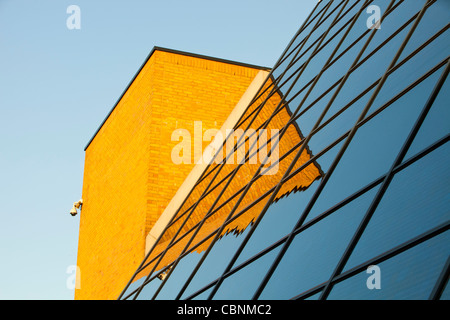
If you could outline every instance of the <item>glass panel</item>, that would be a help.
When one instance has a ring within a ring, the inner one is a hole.
[[[338,8],[317,28],[311,36],[306,45],[301,55],[297,58],[293,66],[286,73],[283,79],[285,82],[290,76],[291,78],[286,82],[281,84],[282,91],[286,93],[293,82],[298,75],[298,71],[303,73],[295,85],[297,89],[292,91],[292,94],[295,94],[313,79],[324,65],[334,48],[332,43],[338,43],[339,37],[333,39],[331,44],[327,45],[326,47],[319,50],[318,46],[325,43],[320,41],[323,34],[330,26],[329,25],[340,11],[340,8]],[[316,53],[308,64],[304,65],[315,51]],[[340,6],[344,2],[336,1],[330,6],[336,5],[338,2]],[[298,69],[303,66],[304,70]]]
[[[367,281],[373,281],[368,277],[377,276],[373,273],[362,272],[342,282],[335,285],[328,296],[329,300],[345,299],[376,300],[394,300],[398,299],[403,300],[427,300],[433,288],[448,257],[448,253],[450,248],[450,232],[446,232],[379,264],[379,279],[380,289],[374,288],[370,290],[367,285]]]
[[[278,78],[280,75],[289,64],[292,60],[295,54],[301,47],[302,43],[305,39],[310,33],[313,28],[317,25],[317,23],[322,16],[323,12],[320,11],[325,7],[325,5],[328,1],[319,2],[312,15],[312,16],[305,26],[305,27],[296,37],[286,54],[283,58],[280,64],[273,69],[273,74],[275,78]],[[308,47],[303,47],[303,51]]]
[[[161,281],[156,278],[155,279],[150,282],[151,283],[146,284],[136,299],[139,300],[151,300],[154,294],[161,284]],[[134,298],[132,297],[131,297],[130,300]]]
[[[335,267],[354,233],[365,211],[369,205],[376,191],[375,188],[333,213],[329,216],[313,225],[300,233],[295,237],[261,295],[260,299],[289,299],[322,283],[328,280]]]
[[[428,78],[413,90],[407,93],[364,125],[360,127],[354,137],[311,211],[309,219],[314,217],[382,175],[386,173],[392,164],[421,111],[430,91],[436,81],[436,75]],[[329,126],[333,125],[332,121]]]
[[[350,258],[344,270],[346,270],[396,246],[416,236],[433,228],[442,223],[449,221],[450,217],[450,165],[449,157],[450,151],[450,144],[447,143],[395,175]]]
[[[450,286],[449,284],[450,282],[447,282],[447,284],[440,298],[440,300],[450,300]]]
[[[350,106],[340,105],[333,103],[327,113],[333,112],[336,113],[339,109],[339,112],[336,118],[326,124],[322,122],[321,127],[319,125],[320,131],[317,131],[311,139],[309,144],[312,149],[318,151],[322,150],[348,131],[354,126],[372,93],[372,91],[371,90]]]
[[[296,120],[295,120],[302,132],[304,136],[308,136],[313,128],[316,124],[320,116],[323,112],[328,103],[333,95],[336,89],[333,89],[324,96],[319,100],[312,105],[311,105],[306,109],[307,104],[304,104],[298,113]],[[314,149],[319,151],[322,149]]]
[[[382,105],[402,90],[406,88],[416,80],[425,74],[447,57],[450,50],[450,43],[446,37],[446,36],[450,36],[450,30],[436,39],[428,46],[423,49],[402,65],[396,70],[390,74],[377,97],[374,105],[380,106]],[[373,107],[371,110],[372,113],[377,108]]]
[[[337,51],[339,55],[343,50],[349,46],[361,36],[365,33],[369,33],[370,30],[367,27],[367,21],[370,17],[370,14],[366,12],[367,6],[362,12],[349,34],[344,41],[343,46]],[[379,7],[381,11],[381,14],[385,13],[387,7],[390,3],[390,1],[384,0],[375,0],[370,2],[371,3],[367,5],[375,5]]]
[[[212,289],[213,288],[210,288],[192,298],[192,300],[207,300]]]
[[[431,109],[428,113],[426,118],[406,155],[406,159],[420,151],[446,135],[450,134],[450,109],[448,103],[449,99],[448,95],[450,91],[450,81],[448,77],[440,91],[440,92]]]
[[[216,241],[212,250],[211,250],[182,296],[183,299],[187,297],[213,281],[221,275],[225,269],[234,253],[237,250],[242,238],[246,236],[248,229],[246,229],[239,236],[230,234]],[[193,268],[189,268],[189,273],[191,272]],[[198,255],[195,251],[193,254]]]
[[[129,295],[135,290],[139,288],[141,286],[145,279],[145,277],[140,277],[140,278],[132,282],[129,286],[125,292],[122,296],[121,299],[125,299],[132,300],[134,296],[134,292],[130,297],[126,297]]]
[[[407,28],[395,36],[393,39],[371,55],[369,59],[360,64],[358,68],[351,73],[342,88],[334,102],[335,105],[342,106],[348,103],[356,97],[362,92],[383,76],[390,64],[394,56],[404,39],[408,31]]]
[[[402,54],[401,59],[402,59],[408,55],[414,50],[442,28],[446,26],[450,20],[450,2],[446,0],[438,0],[428,8],[424,16],[420,22]],[[448,36],[445,37],[448,39]],[[448,46],[448,40],[447,43]]]
[[[346,5],[337,22],[332,25],[330,31],[326,37],[324,41],[324,43],[334,36],[335,33],[342,28],[343,28],[344,32],[348,28],[351,22],[355,15],[356,14],[357,14],[360,9],[363,2],[361,2],[357,0],[350,0],[348,4]]]
[[[329,88],[334,85],[337,87],[340,81],[345,75],[347,73],[354,62],[361,48],[360,46],[353,46],[341,56],[340,56],[338,60],[335,60],[327,67],[308,98],[304,106],[306,106],[313,102],[325,91]],[[363,44],[367,40],[368,36],[367,34],[362,41]],[[337,56],[333,57],[337,59]]]
[[[240,255],[235,265],[237,265],[245,261],[262,250],[291,232],[310,199],[316,190],[319,183],[315,182],[308,188],[302,190],[291,192],[291,191],[302,177],[302,171],[287,181],[280,190],[279,194],[286,194],[286,196],[282,197],[277,201],[272,203],[250,239]],[[338,145],[316,160],[316,164],[322,171],[326,172],[328,168],[335,156],[340,146]]]
[[[200,259],[202,255],[196,252],[194,252],[187,255],[182,259],[181,259],[176,267],[170,271],[170,275],[163,287],[155,299],[171,299],[169,300],[175,299],[187,279],[190,275],[190,273],[197,264]],[[153,280],[160,283],[161,285],[162,281],[158,280]]]
[[[280,247],[278,247],[261,257],[257,260],[224,280],[213,298],[216,300],[248,300],[252,298],[259,285],[279,251]]]
[[[365,53],[371,52],[384,41],[403,25],[412,17],[421,10],[426,2],[425,0],[408,0],[399,3],[385,18],[381,24],[381,27],[376,32],[374,37],[368,47]],[[406,28],[409,29],[408,25]]]

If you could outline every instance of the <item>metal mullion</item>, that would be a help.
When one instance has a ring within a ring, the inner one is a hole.
[[[313,225],[360,196],[375,187],[383,181],[387,174],[386,173],[359,190],[313,219],[293,232],[296,234],[302,232],[307,228]],[[416,154],[395,168],[393,172],[396,173],[406,168],[438,148],[446,143],[450,140],[450,134],[445,137],[437,141]],[[289,237],[287,235],[280,239],[245,261],[228,272],[224,274],[224,279],[235,273],[267,253],[271,251],[283,243]],[[305,292],[302,296],[306,294],[311,295],[321,291],[324,285],[318,289],[315,287]],[[207,290],[211,284],[213,285],[218,282],[218,278],[211,283],[197,292]],[[194,293],[189,298],[194,296],[198,293]]]
[[[140,270],[145,262],[148,258],[156,246],[163,235],[166,231],[167,231],[168,227],[167,225],[164,230],[159,236],[157,240],[147,254],[144,260],[138,269],[130,280],[129,283],[124,290],[125,291],[134,278]],[[215,180],[219,173],[220,173],[221,169],[225,163],[224,161],[219,167],[218,171],[210,182],[208,186],[203,193],[204,194]],[[259,113],[260,109],[249,124],[248,123],[247,129],[248,129],[256,118]],[[190,213],[189,216],[185,219],[184,223],[180,227],[177,233],[178,234],[190,216]],[[172,222],[177,215],[179,210],[181,209],[182,205],[178,209],[176,214],[171,218]],[[271,95],[269,95],[261,105],[265,105],[265,104],[270,96]],[[188,197],[186,197],[183,202],[183,205],[188,198]],[[195,187],[190,191],[189,195],[190,195]],[[199,203],[198,201],[195,203],[195,207]],[[233,148],[233,152],[229,153],[234,155],[234,150]],[[224,146],[226,142],[226,138],[223,144]],[[202,175],[204,174],[207,169],[206,168]],[[195,209],[196,208],[192,209],[191,214]],[[213,163],[214,159],[210,162]],[[241,117],[246,113],[244,112],[242,116]],[[122,296],[123,292],[119,297]],[[236,144],[240,143],[238,141]],[[152,274],[154,271],[153,269]],[[250,103],[249,106],[251,105]],[[162,255],[161,258],[162,260]],[[155,266],[156,267],[157,263]]]
[[[304,45],[311,35],[312,32],[317,29],[318,25],[316,25],[320,22],[320,18],[319,20],[314,27],[310,34],[305,37],[306,41],[302,42],[301,46],[296,52],[294,56],[291,61],[282,73],[277,77],[273,83],[273,87],[272,90],[265,99],[263,103],[262,103],[245,118],[242,117],[237,123],[235,127],[236,128],[243,124],[255,111],[259,110],[264,107],[269,98],[276,93],[280,92],[281,94],[280,88],[298,72],[303,72],[304,63],[299,67],[297,71],[295,71],[293,75],[289,76],[289,78],[279,86],[277,88],[277,85],[283,78],[287,71],[295,65],[297,56],[302,50]],[[331,0],[330,3],[325,6],[324,9],[330,5],[333,0]],[[326,9],[322,14],[321,19],[326,12]],[[279,94],[284,98],[287,94],[283,95]],[[313,55],[317,52],[314,50]],[[301,56],[303,56],[303,52],[302,54]],[[296,82],[297,80],[293,81]]]
[[[359,127],[363,125],[379,113],[388,107],[394,102],[404,95],[435,72],[449,61],[448,58],[442,61],[400,92],[372,114],[356,125]],[[311,162],[315,160],[345,138],[349,134],[349,130],[339,138],[332,143],[314,156],[310,160],[288,176],[282,180],[282,184],[283,183],[291,178],[303,169],[307,165]],[[395,67],[391,69],[389,73],[393,72],[399,65],[404,63],[404,61],[409,59],[415,53],[411,53],[411,54]],[[283,155],[284,157],[298,147],[298,145]],[[323,128],[318,128],[312,133],[314,134]],[[438,34],[440,34],[442,30],[433,36],[434,38]],[[243,188],[242,188],[236,193],[240,193]],[[415,51],[421,50],[420,47]],[[302,140],[299,144],[300,144],[304,141]],[[354,102],[350,102],[351,105]],[[236,194],[232,196],[233,198]],[[375,81],[378,82],[379,80]]]
[[[259,113],[264,107],[269,99],[276,93],[278,92],[277,86],[276,86],[282,77],[293,64],[292,60],[288,66],[278,78],[274,80],[272,78],[272,84],[267,88],[258,96],[254,98],[247,108],[246,112],[250,106],[258,99],[262,96],[262,95],[268,88],[272,87],[271,91],[261,104],[246,117],[244,119],[245,111],[241,116],[241,117],[237,123],[234,128],[236,129],[240,126],[251,117],[256,111],[258,113],[254,116],[252,122],[247,126],[247,130],[256,118]],[[303,45],[297,52],[293,58],[293,60],[303,47]],[[272,74],[273,70],[272,71],[267,78],[264,83],[265,84]],[[278,107],[281,111],[283,105],[281,102]],[[237,141],[235,149],[237,149],[241,146],[236,146],[240,143]],[[272,117],[268,120],[264,122],[268,124],[272,118]],[[222,147],[226,145],[226,138],[225,140]],[[242,143],[246,142],[245,138]],[[325,7],[323,8],[328,8],[328,5]],[[310,34],[306,37],[309,38]],[[199,179],[198,183],[202,180]],[[213,163],[214,160],[210,162]]]
[[[450,228],[450,223],[448,222],[442,224],[423,233],[389,250],[354,267],[341,274],[337,275],[332,281],[333,285],[348,279],[368,268],[368,266],[381,263],[404,252],[433,238],[449,230]],[[293,300],[305,299],[323,290],[327,286],[327,281],[314,287],[290,299]]]
[[[371,218],[394,176],[393,169],[402,162],[408,150],[419,130],[445,81],[448,75],[450,66],[450,62],[448,62],[446,67],[431,94],[429,98],[406,140],[396,158],[389,172],[368,209],[362,221],[351,240],[330,279],[332,279],[342,271],[353,250],[369,222]],[[426,11],[427,5],[426,3],[411,29],[401,47],[398,57],[408,41]],[[321,299],[326,299],[332,287],[331,281],[329,281],[321,296]]]
[[[317,223],[357,198],[375,187],[383,181],[387,175],[386,173],[379,177],[341,201],[335,205],[309,221],[292,232],[296,235]],[[393,174],[397,173],[405,169],[440,147],[450,141],[450,133],[448,135],[438,140],[414,155],[393,169]],[[224,278],[228,277],[277,247],[287,239],[289,235],[286,235],[248,259],[226,273],[224,273]],[[263,199],[269,191],[268,191],[256,201],[260,202],[262,197]],[[239,215],[248,208],[244,208],[238,215]],[[216,284],[219,278],[213,281]],[[191,297],[197,295],[195,293],[190,296]],[[206,290],[210,287],[201,289]]]
[[[364,62],[375,54],[377,50],[378,50],[382,47],[409,24],[413,20],[414,16],[413,18],[402,26],[392,35],[370,53],[349,71],[352,72],[361,66]],[[341,78],[332,85],[321,95],[315,100],[299,114],[296,116],[294,120],[298,119],[302,114],[306,112],[316,103],[332,90],[337,85],[341,82],[343,78]],[[355,44],[360,40],[362,36],[356,40],[351,44],[336,58],[329,63],[324,67],[324,72],[332,65]],[[288,103],[297,97],[304,90],[315,80],[317,76],[316,76],[308,82],[304,87],[287,102]],[[387,15],[392,12],[394,8],[391,8],[387,13]],[[362,35],[364,36],[369,32],[367,31]],[[364,4],[363,7],[364,8],[367,4]],[[397,2],[397,6],[399,5]],[[375,84],[371,85],[374,86]]]
[[[439,300],[441,297],[447,285],[450,275],[450,256],[449,256],[434,287],[429,297],[429,300]]]
[[[303,43],[307,41],[307,39],[311,33],[315,30],[318,25],[311,30],[309,34],[302,39],[286,56],[283,55],[287,52],[298,37],[310,24],[314,22],[314,21],[324,10],[328,10],[329,3],[320,10],[308,23],[308,18],[312,16],[312,15],[314,11],[310,13],[307,19],[299,29],[289,45],[287,47],[284,54],[282,54],[280,60],[279,58],[279,63],[275,64],[274,68],[272,69],[274,70],[280,66],[287,58],[288,57]],[[316,10],[318,5],[319,5],[320,1],[319,0],[314,8],[314,10]],[[320,22],[323,15],[319,18],[319,22]]]
[[[202,257],[188,279],[185,283],[183,287],[180,291],[176,299],[179,299],[191,281],[210,251],[215,243],[216,239],[214,239],[206,250]],[[235,210],[242,200],[243,197],[246,193],[252,184],[252,182],[254,179],[253,177],[252,180],[247,184],[246,188],[236,204],[225,221],[225,222],[222,226],[223,228],[226,224],[226,221],[230,218]],[[296,79],[289,89],[287,93],[286,92],[286,96],[292,88],[293,88],[301,73],[299,73]],[[255,175],[257,175],[261,169],[264,164],[261,164]],[[284,98],[280,102],[278,107],[284,102]],[[235,174],[236,173],[240,167],[239,165],[235,170]],[[220,231],[217,235],[216,233],[216,238],[217,238],[220,233]],[[273,151],[271,150],[270,150],[269,154]],[[254,145],[257,142],[255,141]],[[282,135],[281,133],[280,138]]]
[[[186,218],[183,223],[178,230],[174,237],[172,237],[170,242],[154,266],[152,270],[149,274],[146,279],[147,280],[154,271],[171,245],[174,241],[175,237],[177,237],[183,227],[190,217],[190,215],[195,211],[197,204],[198,206],[199,201],[197,201],[194,207]],[[226,161],[221,164],[221,165],[218,171],[210,182],[208,186],[203,193],[204,194],[209,188],[220,172],[221,168],[225,165]],[[143,287],[142,285],[138,291],[135,295],[134,300],[139,295]],[[258,111],[247,128],[251,125],[256,118],[260,111]],[[152,247],[148,254],[149,256],[158,242],[155,242]],[[235,170],[234,169],[233,177],[237,172],[240,167],[239,164]],[[234,157],[234,149],[228,156],[233,155]],[[206,217],[209,214],[207,213],[202,221],[205,221]],[[267,97],[263,104],[265,104],[268,98]],[[221,193],[221,194],[226,190],[224,188]],[[229,181],[230,183],[232,178],[231,177]],[[164,279],[167,280],[168,276]],[[282,100],[280,104],[284,101]],[[224,144],[226,143],[226,138]],[[240,142],[238,140],[237,144]],[[212,163],[214,159],[210,162]],[[171,274],[169,273],[168,277]],[[162,235],[161,233],[160,239]]]
[[[305,230],[305,228],[311,226],[358,197],[371,189],[383,181],[387,174],[384,174],[356,192],[324,212],[293,232],[297,234]],[[405,169],[441,146],[450,141],[450,133],[448,135],[438,140],[429,146],[414,155],[401,164],[394,168],[393,172],[394,174]],[[261,251],[234,268],[227,273],[224,274],[224,278],[228,277],[277,247],[287,239],[288,235],[287,235]],[[199,245],[211,237],[211,235],[209,235],[197,245],[190,249],[188,253],[183,254],[182,257],[193,251]],[[149,281],[144,283],[144,285],[148,283],[157,276],[153,276]],[[242,214],[247,209],[243,209],[237,216]],[[137,289],[127,296],[127,297],[131,296]],[[214,285],[219,279],[214,280]],[[204,287],[200,291],[208,289]],[[191,297],[197,295],[195,293],[190,296]],[[262,199],[258,199],[257,203]],[[309,292],[314,289],[306,291]],[[265,196],[261,196],[263,199]]]
[[[314,52],[314,53],[310,55],[312,56],[316,54],[321,50],[335,37],[345,28],[346,28],[349,23],[352,22],[354,23],[354,16],[350,18],[348,22],[337,31],[335,32],[331,38],[327,40],[324,44],[320,44],[320,48]],[[293,62],[294,64],[298,62],[310,49],[311,48],[316,45],[317,42],[322,39],[323,35],[323,34],[328,33],[331,29],[332,27],[325,32],[312,44],[303,52],[301,56],[300,56]],[[359,15],[362,9],[369,4],[369,3],[374,0],[366,0],[366,3],[365,3],[357,14],[358,15]],[[294,73],[280,85],[280,88],[286,83],[294,76],[295,76],[295,73]],[[341,16],[338,20],[339,20],[348,13],[348,11],[352,9],[356,4],[356,2],[349,10]],[[355,42],[348,46],[349,49],[353,44],[357,42],[356,40]],[[329,65],[333,64],[336,59],[335,60],[330,62]],[[338,7],[337,7],[332,11],[334,12]],[[344,54],[347,50],[347,49],[343,52]],[[313,78],[310,82],[314,80]],[[305,87],[307,86],[306,84]]]
[[[294,228],[297,229],[303,222],[306,218],[306,216],[311,208],[311,204],[313,204],[323,188],[330,175],[333,171],[335,166],[337,165],[337,161],[342,155],[354,134],[355,134],[356,128],[354,127],[345,141],[343,146],[337,156],[335,160],[324,177],[322,181],[299,220]],[[284,255],[293,239],[292,232],[291,234],[276,258],[271,267],[257,289],[252,299],[257,299],[259,296]],[[338,88],[335,92],[324,111],[322,113],[313,129],[314,131],[323,118],[343,86],[351,71],[347,71]],[[378,29],[374,29],[353,63],[352,67],[358,62],[370,42]],[[369,103],[359,118],[363,118],[363,117],[370,107],[370,103]],[[394,4],[395,0],[391,0],[388,9]],[[307,143],[311,137],[311,133],[307,139]],[[359,15],[354,17],[357,19]],[[374,99],[376,95],[372,98]]]
[[[309,22],[308,21],[316,9],[318,5],[318,3],[315,7],[304,22],[297,33],[293,38],[284,51],[278,60],[275,64],[275,66],[280,63],[279,62],[283,56],[288,50],[291,45],[295,40],[299,33],[300,34],[306,27],[306,23],[308,23],[312,23],[315,18],[315,17]],[[250,103],[249,102],[249,107],[258,99],[259,99],[266,90],[272,86],[275,88],[276,81],[274,81],[268,88],[264,89],[262,93],[257,93]],[[273,70],[277,67],[273,67],[269,75],[259,90],[259,92],[261,91],[263,87],[267,82],[267,81],[271,76],[273,72]],[[203,180],[203,174],[208,171],[206,170],[205,170],[202,175],[197,182],[194,187],[202,180]],[[245,112],[241,115],[241,119],[237,120],[238,125],[241,121],[243,116],[244,116]],[[329,6],[324,6],[326,7],[322,8],[320,12],[321,12],[326,8]],[[264,102],[261,104],[265,104],[266,100],[267,102],[267,97]],[[250,117],[248,117],[243,121],[245,121]],[[285,70],[283,74],[287,71]],[[261,107],[260,105],[258,108]],[[208,174],[206,175],[209,175],[209,171]],[[269,96],[271,96],[270,93]]]
[[[278,191],[281,186],[280,181],[276,187],[269,200],[267,201],[265,206],[253,225],[246,237],[241,244],[238,250],[233,257],[229,264],[225,270],[226,273],[232,266],[243,249],[257,226],[275,197]],[[299,152],[296,155],[294,159],[285,173],[283,179],[291,171],[304,149],[306,145],[306,142],[301,145]],[[221,281],[220,279],[215,288],[210,294],[209,299],[211,299],[220,285]],[[252,180],[247,185],[246,189],[238,202],[239,203],[250,187],[252,183]],[[332,58],[338,48],[338,46],[333,52],[325,64],[326,65]],[[301,106],[300,104],[288,122],[289,124],[291,121],[293,116],[297,113]],[[322,42],[331,28],[329,28],[321,37]],[[345,4],[341,9],[340,13],[342,13],[343,9],[348,2],[347,0]],[[231,212],[230,216],[236,208],[236,205]],[[339,13],[334,19],[334,21],[339,17]],[[282,130],[281,134],[282,136],[286,130]],[[308,62],[313,58],[310,55]],[[309,94],[314,85],[312,85],[308,94]],[[340,45],[345,37],[345,34],[340,43]],[[319,49],[321,42],[317,46]],[[284,129],[285,129],[289,126],[287,124]],[[257,171],[258,175],[261,168]],[[295,81],[294,83],[291,88],[295,85]]]
[[[194,208],[193,208],[188,216],[178,230],[175,236],[171,239],[171,244],[170,242],[168,246],[170,246],[173,242],[174,238],[178,235],[182,228],[189,218],[191,214],[192,214],[199,202],[197,201]],[[209,188],[220,172],[220,171],[224,164],[225,166],[225,162],[223,162],[216,173],[214,177],[210,182],[208,186],[203,193],[204,194]],[[154,270],[164,255],[168,248],[166,246],[166,250],[163,253],[158,262],[154,266],[152,271],[147,277],[147,279],[150,275],[150,274],[154,272]],[[249,125],[248,124],[247,128],[250,127],[253,122],[256,118],[259,112],[258,110],[258,112],[253,118]],[[153,244],[153,245],[150,251],[149,251],[147,255],[149,256],[158,242],[158,241]],[[232,152],[227,156],[234,155],[234,148]],[[267,97],[263,103],[264,105],[267,101],[268,99]],[[236,175],[237,171],[235,168],[235,173]],[[159,238],[161,238],[163,234],[161,234]],[[280,106],[283,101],[283,99],[280,103]],[[225,146],[226,140],[226,139],[225,139],[224,144]],[[168,229],[166,228],[163,233]],[[137,297],[139,293],[135,296]],[[238,140],[237,145],[239,142]]]
[[[319,5],[320,1],[319,1],[303,23],[300,27],[296,33],[292,38],[290,42],[283,52],[278,60],[274,65],[273,69],[271,70],[274,70],[280,66],[287,58],[290,55],[296,50],[299,45],[305,41],[306,37],[301,40],[292,50],[291,46],[295,41],[310,24],[314,22],[314,21],[320,14],[324,10],[329,6],[326,5],[311,19],[312,16],[317,9]],[[288,54],[286,53],[290,50]]]

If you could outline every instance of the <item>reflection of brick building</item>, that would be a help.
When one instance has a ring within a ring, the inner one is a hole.
[[[265,68],[160,48],[155,48],[86,148],[86,154],[83,196],[84,203],[80,226],[78,262],[81,272],[81,289],[76,290],[76,299],[115,299],[145,255],[146,237],[195,164],[174,164],[171,159],[171,151],[178,141],[171,141],[173,130],[186,129],[194,133],[194,121],[201,121],[203,131],[213,128],[221,128],[249,87],[256,91],[268,74]],[[277,175],[263,177],[258,184],[260,188],[252,190],[253,196],[247,200],[256,199],[258,194],[273,186],[273,178],[278,178],[288,161],[282,161]],[[283,153],[300,141],[300,131],[292,124],[286,134],[290,139],[284,139],[278,149]],[[241,170],[242,178],[234,180],[227,192],[231,194],[244,185],[258,166],[251,164]],[[214,217],[214,222],[208,222],[199,237],[219,226],[221,220],[232,205],[232,201],[222,207]],[[292,183],[283,193],[308,186],[318,175],[318,171],[314,170],[298,184],[292,178]],[[221,188],[216,188],[204,200],[204,209],[197,211],[190,224],[198,222],[206,212],[207,205],[213,202]],[[233,223],[232,229],[237,228],[241,231],[254,218],[256,206]],[[270,128],[281,128],[288,118],[288,110],[286,106],[279,113]],[[280,100],[279,95],[273,95],[269,100],[274,109]],[[229,119],[227,126],[242,115],[242,111],[235,109],[233,119]],[[234,165],[230,165],[221,174],[229,173]],[[257,129],[261,121],[251,126]],[[201,141],[203,149],[208,142]],[[197,156],[193,151],[192,158]],[[305,159],[309,158],[305,151]]]

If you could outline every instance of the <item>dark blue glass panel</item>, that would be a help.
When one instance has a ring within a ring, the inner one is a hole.
[[[209,253],[189,285],[182,297],[184,299],[216,279],[222,274],[242,240],[246,235],[249,229],[248,227],[241,235],[237,236],[230,234],[222,238],[215,243],[213,248]],[[194,254],[198,255],[198,253],[190,253]]]
[[[192,252],[179,261],[178,265],[171,271],[170,276],[159,293],[156,299],[175,299],[175,298],[179,292],[192,271],[200,259],[202,255],[196,252]],[[153,280],[161,283],[163,283],[159,280]]]
[[[448,77],[440,91],[440,92],[419,131],[407,153],[406,159],[427,147],[436,141],[442,138],[450,133],[450,112],[449,103],[450,81]]]
[[[376,188],[369,191],[337,211],[298,234],[294,239],[261,295],[259,299],[289,299],[322,283],[328,280],[337,264],[360,222],[363,215],[370,203],[376,191]]]
[[[450,248],[450,233],[449,231],[412,248],[379,264],[380,272],[380,289],[369,289],[367,285],[368,278],[374,274],[364,272],[360,273],[342,282],[335,285],[328,296],[329,300],[341,299],[380,300],[427,300],[433,288],[448,257],[448,253]]]
[[[277,247],[249,265],[224,280],[213,298],[217,300],[223,299],[224,300],[248,300],[252,298],[255,292],[269,268],[279,251],[280,247]]]
[[[361,36],[367,31],[368,33],[367,22],[370,18],[372,14],[367,12],[366,7],[358,18],[354,25],[349,34],[346,38],[342,47],[337,51],[339,55],[344,49],[348,47]],[[384,14],[388,5],[389,5],[390,1],[384,0],[374,0],[369,3],[369,5],[375,5],[379,7],[381,11],[381,14]]]
[[[450,286],[448,282],[440,298],[440,300],[450,300]]]
[[[305,39],[315,27],[319,21],[322,15],[321,11],[325,6],[328,1],[322,1],[318,3],[309,21],[307,21],[305,26],[303,30],[299,34],[295,36],[295,38],[284,56],[283,57],[281,62],[280,60],[280,65],[276,66],[273,71],[274,78],[278,78],[279,76],[289,64],[292,60],[295,54],[300,48]],[[304,47],[305,50],[308,47]]]
[[[390,36],[411,18],[417,13],[421,10],[426,2],[425,0],[410,0],[408,1],[404,1],[399,3],[392,12],[389,13],[383,20],[380,27],[376,32],[374,37],[367,48],[366,53],[373,51],[378,46]]]
[[[240,255],[235,265],[242,263],[268,246],[277,241],[292,231],[293,228],[300,217],[308,202],[316,190],[320,181],[315,181],[310,187],[303,191],[298,191],[280,199],[271,205],[250,239],[246,246]],[[323,171],[326,172],[339,149],[340,145],[339,144],[316,160]],[[296,179],[295,175],[292,179]]]
[[[308,106],[308,109],[306,111],[306,104],[304,104],[298,113],[300,116],[295,120],[299,127],[301,131],[305,137],[310,134],[311,131],[317,123],[321,114],[322,114],[327,105],[335,91],[335,89],[333,89],[311,106]],[[314,145],[314,151],[319,151],[322,149]]]
[[[351,21],[358,12],[363,4],[363,2],[356,0],[350,0],[348,4],[345,6],[344,10],[339,17],[337,22],[331,26],[331,29],[325,39],[325,42],[329,40],[337,31],[344,27],[344,31],[345,29],[346,31],[349,26]]]
[[[447,0],[438,0],[428,8],[424,16],[417,27],[409,42],[406,46],[401,58],[402,59],[408,55],[419,46],[427,40],[441,29],[447,25],[450,20],[450,2]],[[446,40],[448,37],[446,35]]]
[[[137,298],[137,300],[151,300],[154,294],[161,284],[161,281],[157,279],[154,279],[149,283],[145,285],[140,293]],[[133,297],[129,298],[132,299],[133,299]]]
[[[317,152],[328,146],[338,138],[347,132],[353,127],[367,103],[373,91],[369,91],[357,101],[345,109],[336,117],[330,122],[329,122],[317,132],[313,136],[309,144],[311,149]],[[335,112],[342,109],[344,105],[331,104],[329,111]]]
[[[139,288],[144,281],[145,279],[145,277],[144,277],[132,282],[127,289],[123,295],[121,299],[124,299],[129,295],[135,290]],[[133,299],[134,293],[133,295],[127,298],[128,299]]]
[[[310,218],[314,217],[387,172],[391,166],[405,140],[413,126],[428,97],[429,92],[433,87],[437,79],[436,75],[428,78],[417,87],[400,98],[368,122],[359,128],[317,201],[310,214]]]
[[[341,56],[335,56],[334,59],[328,67],[324,71],[322,75],[315,86],[314,90],[310,94],[306,101],[305,106],[307,106],[313,102],[325,91],[334,85],[336,89],[340,83],[336,83],[341,80],[349,70],[356,58],[358,54],[361,49],[359,46],[353,46]],[[368,36],[367,34],[362,41],[363,42],[367,40]]]
[[[396,70],[392,73],[388,77],[374,104],[376,106],[381,106],[391,98],[414,82],[446,58],[447,58],[450,51],[450,43],[446,37],[450,35],[450,30],[449,30],[437,38],[431,44],[424,48],[408,60]],[[372,107],[370,111],[373,112],[377,107]]]
[[[435,227],[450,220],[450,163],[449,159],[450,151],[450,143],[447,143],[395,175],[392,181],[353,252],[344,270],[346,270],[355,266]]]
[[[382,77],[387,70],[393,58],[403,41],[408,31],[405,29],[397,35],[377,51],[373,53],[368,60],[364,61],[364,63],[360,64],[358,68],[352,72],[346,81],[338,95],[334,103],[339,108],[352,100],[376,81]],[[333,110],[330,110],[330,115],[333,114]]]

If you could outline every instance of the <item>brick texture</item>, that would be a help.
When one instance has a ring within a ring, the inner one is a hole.
[[[83,206],[81,214],[77,264],[80,271],[77,275],[80,285],[75,291],[75,299],[116,299],[144,257],[146,235],[195,164],[175,165],[171,159],[171,151],[178,141],[171,141],[172,131],[179,129],[185,129],[194,134],[194,121],[202,121],[202,132],[214,128],[220,128],[259,70],[255,68],[161,50],[155,50],[125,93],[86,150],[83,189]],[[195,156],[192,150],[192,161]]]

